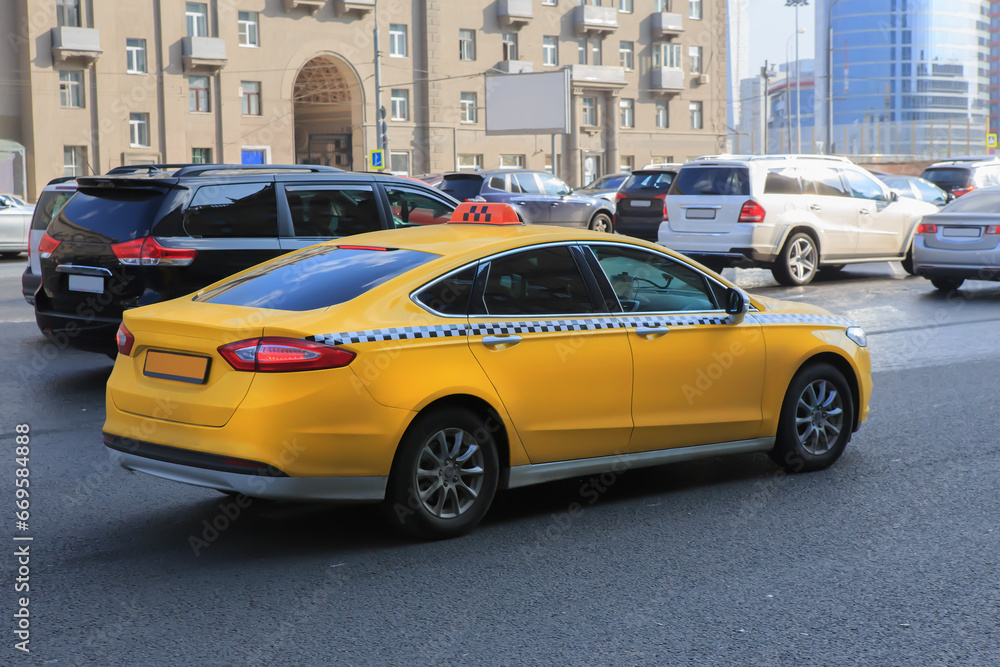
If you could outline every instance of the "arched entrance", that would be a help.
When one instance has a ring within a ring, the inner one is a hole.
[[[349,170],[363,167],[359,158],[363,153],[363,95],[357,74],[347,62],[335,55],[321,55],[311,59],[298,71],[293,90],[295,145],[296,162],[304,164],[321,164]]]

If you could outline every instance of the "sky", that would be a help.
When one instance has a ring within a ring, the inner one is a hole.
[[[749,68],[751,75],[758,73],[765,60],[772,63],[782,63],[786,61],[786,45],[790,59],[794,60],[795,45],[794,38],[789,46],[789,38],[795,34],[795,8],[785,6],[785,0],[749,0],[750,13],[749,32]],[[799,46],[800,58],[805,59],[814,57],[815,29],[815,0],[807,6],[799,8],[799,27],[806,30],[799,37]]]

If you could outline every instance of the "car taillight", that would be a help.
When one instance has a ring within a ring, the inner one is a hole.
[[[627,195],[623,193],[619,192],[617,192],[615,198],[615,200],[616,204],[621,201],[627,198]]]
[[[762,206],[753,200],[749,200],[742,205],[738,220],[739,223],[758,223],[763,222],[766,213]]]
[[[39,243],[38,248],[39,257],[42,259],[48,259],[60,244],[61,242],[55,239],[46,233],[44,233]]]
[[[662,221],[669,221],[668,218],[666,199],[667,193],[654,195],[654,199],[662,201],[663,210]]]
[[[976,189],[974,185],[970,185],[968,186],[953,188],[951,192],[954,197],[958,197],[968,193]]]
[[[117,332],[116,340],[119,353],[125,356],[130,356],[135,341],[134,337],[129,330],[125,327],[124,323],[121,323]]]
[[[996,225],[991,225],[987,227],[987,228],[985,233],[994,235],[996,234],[1000,234],[1000,226]]]
[[[189,266],[197,255],[196,249],[168,248],[161,245],[152,237],[144,237],[110,246],[121,263],[128,266],[158,266],[162,265],[179,266]]]
[[[936,224],[922,223],[918,225],[916,232],[918,234],[937,234],[938,229]]]
[[[257,339],[249,339],[221,346],[217,349],[222,356],[236,371],[261,372],[285,372],[327,369],[344,367],[351,363],[357,355],[353,352],[330,346],[293,338],[275,337],[266,337]]]

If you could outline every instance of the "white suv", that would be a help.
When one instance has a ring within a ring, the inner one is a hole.
[[[783,285],[802,285],[811,281],[819,268],[838,269],[849,263],[897,260],[912,274],[911,246],[916,224],[923,215],[938,211],[933,204],[899,197],[864,169],[843,158],[802,155],[774,156],[720,156],[699,158],[684,165],[673,182],[666,198],[663,221],[658,230],[658,243],[690,256],[717,271],[727,266],[770,268],[776,280]]]

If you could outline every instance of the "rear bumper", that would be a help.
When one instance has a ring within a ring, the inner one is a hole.
[[[42,332],[62,347],[66,346],[85,351],[113,354],[117,352],[115,335],[121,322],[120,318],[81,317],[40,311],[36,300],[35,316],[37,325]]]
[[[35,301],[35,295],[41,283],[41,277],[31,272],[29,267],[23,272],[21,280],[22,294],[27,303],[34,305]]]
[[[961,265],[931,265],[923,264],[914,266],[917,275],[930,279],[937,278],[960,278],[966,280],[1000,281],[1000,267],[972,267]]]

